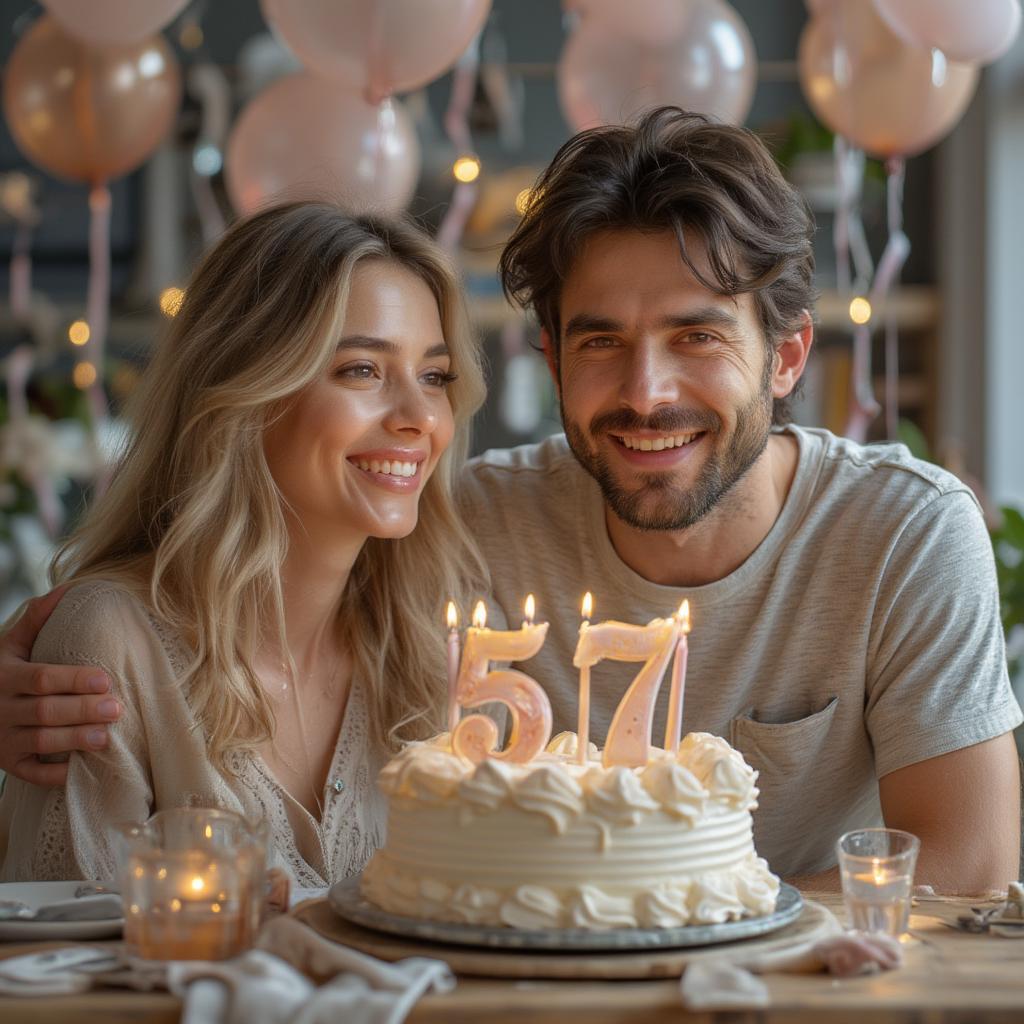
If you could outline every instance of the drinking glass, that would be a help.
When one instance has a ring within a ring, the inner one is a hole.
[[[846,833],[836,842],[844,901],[853,929],[870,932],[882,932],[898,938],[906,932],[910,907],[910,897],[916,860],[920,845],[919,839],[911,833],[895,829],[869,828]]]
[[[259,924],[265,874],[267,830],[263,823],[254,824],[232,811],[184,807],[159,812],[144,823],[119,826],[122,840],[120,863],[121,889],[125,912],[125,941],[128,954],[147,959],[172,960],[216,960],[231,957],[251,947]]]

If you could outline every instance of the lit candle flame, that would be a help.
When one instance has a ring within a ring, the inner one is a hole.
[[[455,604],[453,601],[449,601],[447,605],[447,609],[446,613],[447,617],[447,626],[450,631],[456,630],[458,626],[458,612]]]
[[[191,879],[190,885],[193,892],[202,892],[205,887],[205,883],[202,877],[196,876]]]
[[[872,858],[872,873],[874,881],[876,885],[883,885],[887,881],[885,869],[881,865],[879,858]]]
[[[524,607],[524,611],[526,623],[533,625],[535,614],[535,608],[536,602],[533,594],[532,593],[527,596]]]
[[[593,613],[593,597],[591,592],[586,592],[582,602],[582,619],[589,621]]]
[[[475,606],[472,617],[472,622],[474,627],[481,629],[486,626],[487,616],[486,606],[481,599]]]
[[[681,624],[682,631],[687,634],[691,631],[690,611],[688,599],[684,599],[680,607],[678,614]]]

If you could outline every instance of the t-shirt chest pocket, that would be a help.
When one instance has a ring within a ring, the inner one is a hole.
[[[825,707],[805,717],[780,723],[759,721],[749,715],[734,718],[729,725],[729,742],[743,754],[749,765],[760,773],[758,784],[764,797],[768,791],[782,785],[788,788],[799,783],[800,779],[809,773],[820,771],[823,762],[828,760],[828,738],[839,701],[838,697],[832,697]]]

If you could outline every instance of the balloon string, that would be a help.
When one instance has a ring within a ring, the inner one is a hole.
[[[476,88],[479,65],[479,52],[481,33],[478,33],[458,61],[454,69],[449,105],[444,118],[446,134],[455,147],[457,157],[473,153],[473,142],[469,124],[469,114]],[[462,238],[469,218],[476,203],[479,185],[477,181],[465,182],[457,180],[453,189],[452,200],[438,229],[437,240],[441,246],[451,251],[456,249]]]
[[[833,147],[837,193],[837,199],[833,230],[833,242],[835,254],[837,290],[844,299],[850,299],[851,282],[849,252],[849,225],[853,197],[847,187],[847,168],[849,148],[842,135],[835,134]]]
[[[110,241],[111,195],[105,184],[97,184],[91,190],[89,196],[90,217],[89,236],[89,273],[87,297],[87,322],[89,326],[89,340],[86,347],[86,353],[95,370],[95,378],[88,388],[88,396],[94,434],[107,418],[108,410],[106,396],[103,386],[106,339],[109,310],[110,282]]]
[[[844,300],[850,301],[854,288],[862,291],[873,272],[870,261],[870,252],[865,243],[859,203],[863,185],[864,153],[850,146],[842,136],[837,134],[834,145],[836,182],[838,195],[834,238],[837,266],[837,286]],[[855,325],[853,329],[849,394],[849,408],[843,433],[858,442],[866,441],[869,425],[880,409],[873,395],[872,374],[871,332],[867,325]],[[852,251],[856,280],[852,280],[850,261]]]
[[[193,196],[197,207],[204,244],[209,246],[221,236],[225,229],[225,220],[212,185],[212,176],[220,170],[223,160],[224,146],[230,120],[230,86],[223,71],[211,62],[194,65],[189,71],[187,81],[189,93],[198,101],[200,109],[200,127],[194,148],[190,179]]]
[[[910,243],[903,231],[903,216],[902,209],[905,178],[905,161],[901,158],[894,158],[887,162],[887,217],[889,233],[897,254],[893,259],[889,280],[885,282],[886,296],[899,279],[900,273],[910,251]],[[897,438],[899,417],[899,363],[898,326],[894,303],[889,300],[886,304],[885,331],[885,407],[887,436],[891,439]]]
[[[20,323],[25,323],[30,319],[31,311],[32,264],[31,257],[31,248],[33,232],[32,225],[21,221],[16,229],[9,271],[9,298],[13,317]]]

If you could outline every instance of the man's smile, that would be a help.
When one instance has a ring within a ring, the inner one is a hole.
[[[680,434],[609,434],[615,450],[622,459],[635,467],[648,469],[669,468],[689,460],[707,434],[706,430]]]
[[[611,435],[614,439],[628,449],[646,451],[660,451],[671,448],[684,446],[694,441],[702,432],[698,431],[684,434],[666,435]]]

